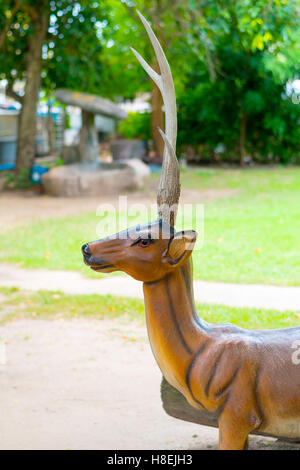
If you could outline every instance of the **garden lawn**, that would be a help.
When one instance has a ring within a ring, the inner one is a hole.
[[[17,288],[0,288],[1,301],[0,306],[0,325],[24,318],[32,318],[48,320],[71,319],[109,319],[118,318],[123,321],[138,321],[145,324],[144,304],[142,300],[121,297],[92,295],[67,295],[60,292],[41,291],[34,293],[21,290]],[[282,328],[300,325],[300,312],[285,311],[285,312],[273,310],[248,308],[235,308],[219,305],[196,304],[197,310],[202,318],[211,323],[232,323],[247,329],[261,328],[265,329]]]
[[[235,190],[229,196],[213,200],[204,205],[204,225],[196,220],[190,211],[185,212],[184,221],[184,229],[194,228],[200,232],[200,241],[204,233],[204,242],[202,248],[194,252],[194,278],[202,280],[242,283],[259,283],[283,285],[300,285],[300,167],[280,167],[242,170],[234,169],[209,169],[195,168],[182,171],[182,187],[201,191],[210,190]],[[80,248],[83,243],[99,238],[104,230],[96,232],[96,227],[100,220],[98,216],[90,214],[52,219],[44,219],[34,223],[10,230],[0,235],[0,261],[5,261],[29,268],[62,269],[79,271],[93,277],[99,277],[99,274],[92,273],[83,263]],[[108,214],[106,221],[108,233],[115,233],[114,215]],[[131,225],[148,220],[144,212],[138,218],[131,217],[127,224]],[[179,213],[177,229],[182,227]]]

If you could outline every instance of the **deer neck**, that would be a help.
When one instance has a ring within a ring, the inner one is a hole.
[[[207,324],[198,317],[195,309],[193,289],[192,264],[190,258],[185,264],[164,278],[158,281],[144,284],[144,294],[148,334],[152,350],[156,360],[163,374],[170,384],[183,392],[186,385],[186,372],[197,351],[208,341]]]

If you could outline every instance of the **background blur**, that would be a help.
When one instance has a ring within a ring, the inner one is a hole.
[[[149,20],[166,53],[174,77],[178,109],[177,155],[180,163],[182,192],[181,203],[200,204],[204,207],[204,245],[193,257],[195,297],[199,314],[210,323],[230,322],[245,328],[279,328],[300,325],[300,27],[300,0],[81,0],[0,0],[0,352],[2,449],[204,449],[217,447],[217,430],[170,418],[162,409],[160,395],[161,374],[152,356],[146,334],[142,285],[119,272],[104,276],[91,271],[83,262],[80,249],[83,243],[96,239],[99,204],[111,204],[106,217],[112,233],[116,216],[125,220],[118,203],[119,195],[127,196],[128,206],[139,202],[146,208],[155,201],[164,148],[156,126],[165,127],[161,96],[130,50],[132,46],[157,70],[151,43],[136,13],[136,8]],[[271,439],[254,437],[249,447],[268,449],[289,446]],[[126,219],[131,226],[147,220],[146,209]],[[175,227],[200,230],[192,214],[186,213],[185,226]]]
[[[17,173],[32,166],[32,136],[28,135],[37,132],[31,116],[36,108],[40,117],[48,118],[48,122],[39,121],[37,151],[42,154],[60,152],[62,145],[60,133],[63,119],[65,128],[76,130],[76,111],[68,109],[55,99],[53,92],[59,88],[89,93],[114,100],[130,113],[117,127],[99,123],[99,139],[105,141],[117,136],[131,139],[138,138],[145,142],[151,159],[161,158],[162,142],[156,130],[157,125],[163,126],[164,119],[160,94],[137,62],[130,49],[132,45],[156,68],[152,47],[135,10],[140,9],[152,25],[166,53],[172,68],[176,87],[179,125],[178,154],[193,162],[205,164],[234,163],[244,165],[256,163],[299,163],[299,96],[300,92],[299,69],[299,0],[218,1],[177,0],[171,3],[164,0],[131,1],[113,0],[97,2],[2,0],[0,7],[0,49],[1,109],[20,110],[20,124],[16,139],[23,144],[17,151]],[[3,124],[0,130],[0,138],[9,138],[10,128]],[[67,143],[71,142],[74,132],[69,132]]]

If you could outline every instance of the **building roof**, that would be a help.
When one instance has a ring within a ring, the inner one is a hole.
[[[99,114],[116,119],[123,119],[127,117],[127,113],[117,105],[111,101],[100,97],[96,95],[72,91],[64,89],[58,89],[54,92],[54,96],[60,101],[65,104],[79,107],[84,110],[94,114]]]

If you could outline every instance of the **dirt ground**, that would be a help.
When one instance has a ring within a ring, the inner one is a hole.
[[[20,320],[0,327],[0,340],[6,344],[7,365],[0,365],[1,393],[0,397],[1,415],[1,430],[0,449],[190,449],[217,449],[217,430],[177,420],[165,414],[161,406],[160,395],[161,374],[152,356],[146,335],[145,327],[136,323],[124,324],[119,321],[64,320],[50,322],[39,320]],[[249,444],[252,449],[298,448],[296,446],[279,443],[274,440],[254,436]]]

